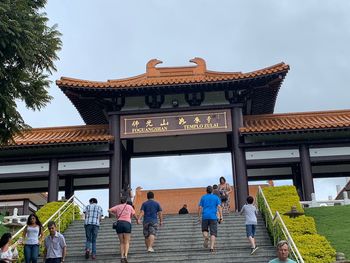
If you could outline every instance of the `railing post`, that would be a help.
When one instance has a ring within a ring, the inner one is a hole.
[[[72,201],[73,199],[73,211],[72,214],[73,212],[72,218],[74,222],[75,219],[75,209],[74,205],[75,201],[75,197],[74,195]]]
[[[349,200],[347,191],[344,191],[343,194],[344,201],[344,205],[346,205],[350,204],[350,198]]]
[[[318,207],[319,205],[316,200],[315,193],[311,193],[311,200],[312,198],[311,203],[311,207]]]
[[[58,229],[60,233],[61,231],[60,230],[61,216],[61,212],[59,209],[58,222]]]

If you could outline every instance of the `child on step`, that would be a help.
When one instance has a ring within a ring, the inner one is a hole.
[[[258,248],[256,245],[255,240],[255,236],[257,221],[257,210],[255,206],[253,205],[254,199],[252,196],[248,196],[247,199],[247,204],[245,204],[242,208],[240,212],[241,216],[243,213],[245,216],[246,234],[251,246],[251,255],[252,255],[256,252]]]

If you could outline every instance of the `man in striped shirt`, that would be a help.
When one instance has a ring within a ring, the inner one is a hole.
[[[84,212],[85,216],[85,222],[84,224],[86,236],[85,257],[87,260],[89,257],[91,252],[91,255],[92,259],[96,259],[96,241],[98,233],[100,223],[103,212],[101,206],[97,205],[97,199],[92,197],[89,201],[89,205],[86,206],[83,212]]]

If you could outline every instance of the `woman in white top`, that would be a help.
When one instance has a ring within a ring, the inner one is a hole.
[[[42,242],[44,236],[43,234],[42,225],[40,221],[36,215],[32,214],[28,216],[26,228],[24,229],[23,236],[25,245],[24,246],[24,251],[25,263],[37,263],[37,261],[39,254],[39,246]]]
[[[4,262],[9,263],[17,261],[18,252],[17,251],[15,247],[16,246],[11,246],[11,242],[12,238],[11,233],[5,233],[1,236],[0,243],[0,261]]]

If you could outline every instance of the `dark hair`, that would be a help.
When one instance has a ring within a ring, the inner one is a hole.
[[[222,175],[219,179],[220,184],[221,183],[222,179],[225,184],[226,180]]]
[[[213,187],[209,185],[208,187],[207,185],[206,191],[208,194],[212,193],[213,189]]]
[[[96,198],[91,198],[89,201],[89,203],[97,204],[98,202]]]
[[[48,229],[49,228],[53,226],[57,227],[56,226],[56,225],[55,221],[49,221],[47,227],[48,225]]]
[[[1,236],[0,243],[0,248],[1,248],[8,243],[12,236],[11,233],[5,233]]]
[[[36,223],[41,229],[42,227],[42,225],[37,215],[33,213],[29,215],[27,221],[27,225],[30,225],[31,223],[30,219],[33,217],[36,219]]]
[[[121,204],[125,204],[127,201],[127,197],[126,196],[122,196],[120,199]]]
[[[248,204],[253,204],[254,200],[255,199],[251,196],[248,196],[247,199],[246,199]]]
[[[214,190],[217,189],[218,189],[218,185],[216,184],[215,184],[212,186]]]
[[[147,194],[147,199],[153,199],[154,197],[154,193],[151,191],[150,190]]]

